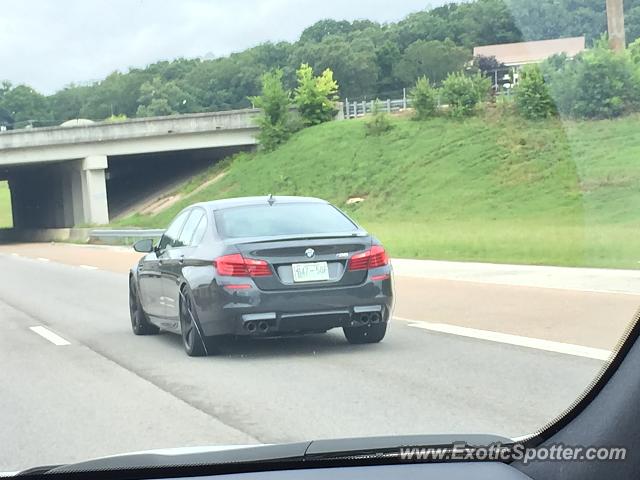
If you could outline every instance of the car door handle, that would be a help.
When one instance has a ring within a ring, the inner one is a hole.
[[[163,265],[163,261],[161,260],[159,260],[158,263],[159,266],[162,266]]]
[[[181,255],[178,260],[179,264],[182,265],[184,264],[184,255]]]

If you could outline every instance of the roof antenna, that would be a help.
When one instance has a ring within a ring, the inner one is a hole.
[[[271,206],[275,203],[275,199],[272,194],[269,194],[268,200],[267,200],[270,206]]]

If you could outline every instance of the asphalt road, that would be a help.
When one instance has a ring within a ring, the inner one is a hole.
[[[0,252],[0,426],[0,472],[42,464],[72,462],[96,456],[145,449],[200,445],[266,443],[323,438],[406,433],[490,433],[517,436],[533,432],[562,412],[588,385],[603,366],[603,361],[576,354],[564,354],[419,327],[449,320],[459,328],[507,327],[509,323],[522,324],[508,334],[543,333],[549,330],[548,316],[595,311],[586,321],[590,334],[580,338],[578,328],[570,327],[544,337],[554,341],[611,349],[612,341],[594,341],[598,327],[605,337],[619,336],[640,298],[635,296],[399,277],[397,315],[408,320],[394,320],[384,341],[378,345],[350,346],[339,331],[308,337],[233,343],[219,357],[189,358],[184,354],[179,337],[169,334],[138,338],[131,333],[127,307],[127,279],[116,259],[103,252],[90,260],[82,247],[73,247],[73,261],[19,254],[3,247]],[[41,325],[69,343],[58,346],[29,329]],[[625,319],[593,319],[612,304]],[[83,263],[101,257],[106,265]],[[537,322],[531,305],[542,308]],[[521,322],[517,311],[528,311]],[[424,308],[427,301],[435,305],[433,309]],[[494,303],[505,296],[506,302]]]

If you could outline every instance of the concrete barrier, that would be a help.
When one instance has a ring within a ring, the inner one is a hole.
[[[60,228],[38,229],[19,229],[10,228],[6,229],[0,229],[0,243],[37,242],[87,242],[91,231],[91,228]]]

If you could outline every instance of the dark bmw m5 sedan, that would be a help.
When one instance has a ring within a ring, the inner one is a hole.
[[[133,248],[146,254],[131,271],[129,282],[130,313],[133,331],[138,335],[153,334],[165,330],[181,334],[186,352],[192,356],[213,354],[226,338],[233,336],[263,337],[325,332],[331,328],[342,327],[347,341],[355,344],[380,342],[385,335],[393,304],[392,272],[386,252],[380,243],[337,208],[325,201],[316,198],[271,196],[227,199],[196,204],[186,208],[173,220],[156,246],[149,240],[140,240]]]

